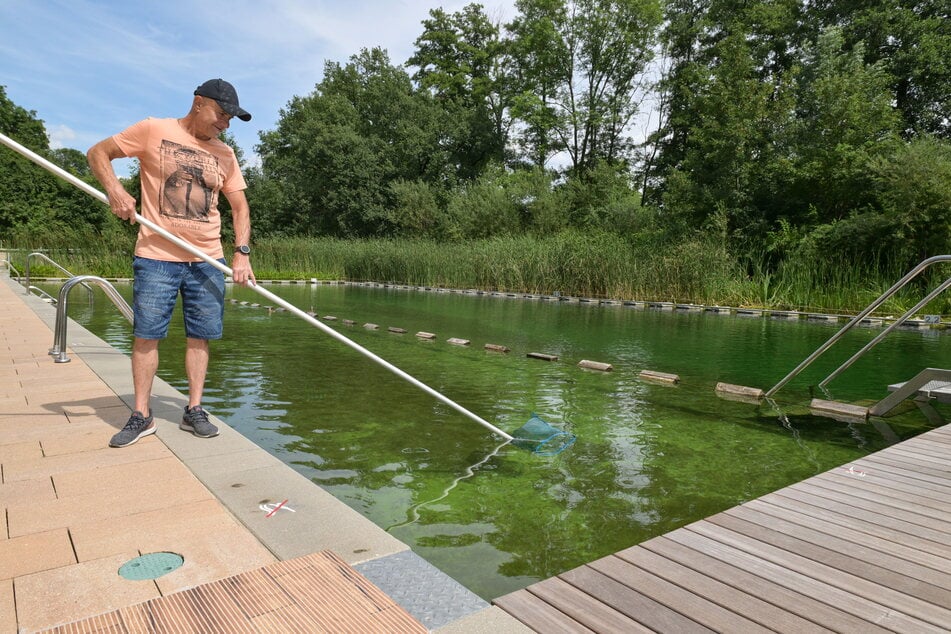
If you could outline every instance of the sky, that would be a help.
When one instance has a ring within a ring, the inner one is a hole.
[[[474,0],[165,0],[161,2],[150,0],[0,0],[0,83],[13,103],[32,112],[45,123],[52,148],[70,147],[84,152],[93,144],[146,117],[181,117],[187,113],[195,88],[208,79],[221,77],[235,85],[242,107],[254,116],[250,122],[233,119],[230,130],[248,162],[255,163],[254,147],[259,141],[259,132],[275,129],[281,111],[293,97],[310,95],[321,80],[326,61],[345,63],[364,48],[386,48],[393,64],[403,64],[414,53],[414,44],[431,9],[442,7],[448,14],[459,11]],[[484,0],[480,2],[489,18],[505,23],[515,17],[514,0]],[[116,165],[118,175],[127,176],[130,165]]]

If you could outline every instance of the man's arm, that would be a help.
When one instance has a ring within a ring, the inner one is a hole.
[[[250,209],[243,189],[225,195],[231,207],[233,224],[235,235],[235,245],[249,245],[251,231],[250,220]],[[232,261],[233,278],[234,282],[239,284],[254,283],[255,279],[248,255],[235,252]]]
[[[111,161],[115,159],[126,157],[113,138],[109,137],[90,148],[86,155],[91,171],[104,188],[109,200],[110,208],[115,215],[131,224],[135,224],[136,200],[124,188],[115,173]]]

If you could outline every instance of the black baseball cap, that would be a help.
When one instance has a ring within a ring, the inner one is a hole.
[[[197,88],[194,93],[196,95],[214,99],[225,112],[246,122],[251,120],[252,115],[240,107],[238,97],[235,88],[228,82],[220,78],[206,81]]]

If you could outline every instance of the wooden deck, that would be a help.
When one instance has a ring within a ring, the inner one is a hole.
[[[951,426],[944,426],[846,465],[497,599],[494,603],[537,632],[768,632],[951,632]]]
[[[428,630],[330,550],[299,558],[275,563],[262,568],[165,596],[106,614],[46,630],[46,634],[137,633],[263,633],[363,633],[375,632],[425,634]]]

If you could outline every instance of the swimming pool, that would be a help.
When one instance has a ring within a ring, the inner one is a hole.
[[[368,517],[481,597],[490,599],[878,450],[888,444],[880,428],[870,424],[846,424],[809,414],[809,388],[880,331],[876,328],[855,329],[819,363],[779,393],[777,404],[754,405],[717,398],[713,389],[718,381],[768,389],[836,330],[838,325],[688,311],[637,310],[628,306],[357,286],[295,285],[270,287],[275,293],[320,317],[337,317],[326,323],[500,428],[512,432],[534,412],[578,435],[578,442],[563,454],[546,459],[507,445],[467,477],[467,468],[486,459],[501,442],[483,428],[290,314],[250,306],[259,300],[252,291],[236,288],[226,312],[226,338],[214,344],[204,404],[216,415]],[[906,380],[925,367],[951,367],[949,338],[937,330],[898,330],[830,386],[838,400],[874,402],[886,394],[887,384]],[[69,314],[120,350],[129,351],[129,327],[104,300],[91,308],[76,301]],[[162,346],[161,377],[184,392],[182,330],[176,317],[171,339]],[[931,428],[914,409],[887,419],[888,428],[903,439]],[[643,368],[680,375],[676,387],[638,379]],[[587,371],[576,366],[583,359],[612,363],[614,372]],[[529,351],[558,356],[552,362],[526,358]],[[508,346],[509,353],[486,352],[485,342]],[[433,342],[414,337],[418,330],[437,334]],[[448,344],[450,337],[470,340],[469,347]]]

